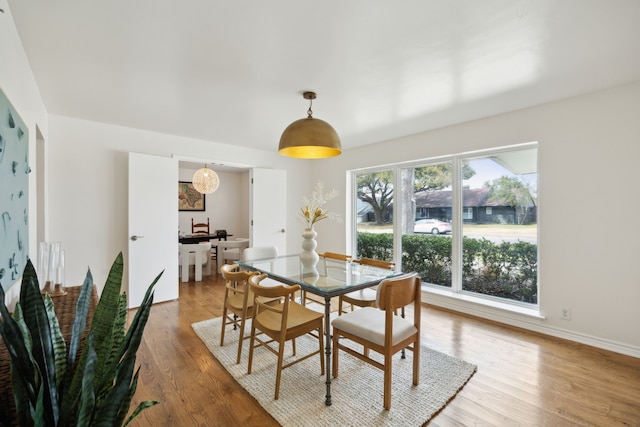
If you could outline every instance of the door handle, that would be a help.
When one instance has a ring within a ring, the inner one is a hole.
[[[145,237],[143,236],[132,235],[130,239],[133,241],[137,241],[139,239]]]
[[[281,229],[281,233],[285,233],[285,229],[283,229],[285,228]]]

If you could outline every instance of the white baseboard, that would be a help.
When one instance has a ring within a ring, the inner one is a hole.
[[[428,304],[509,325],[551,336],[635,357],[640,358],[640,348],[626,344],[545,324],[545,317],[535,310],[512,306],[497,304],[476,298],[460,295],[453,295],[449,292],[442,292],[423,287],[422,296],[422,301]]]

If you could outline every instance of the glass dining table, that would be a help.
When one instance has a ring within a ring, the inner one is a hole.
[[[325,404],[329,407],[332,403],[331,398],[331,335],[330,328],[331,298],[379,284],[383,279],[401,274],[387,269],[349,262],[321,258],[315,269],[310,270],[303,267],[298,254],[281,256],[274,258],[246,261],[235,261],[238,265],[249,270],[253,270],[265,273],[272,279],[290,285],[299,285],[301,290],[324,298],[325,314],[326,390]]]

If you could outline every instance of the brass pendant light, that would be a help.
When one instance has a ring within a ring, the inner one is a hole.
[[[312,92],[304,92],[303,97],[311,102],[307,113],[308,117],[293,122],[283,131],[279,144],[279,154],[291,157],[300,158],[313,159],[334,157],[341,154],[342,150],[340,140],[337,133],[331,125],[322,120],[312,117],[312,100],[316,98],[316,93]]]
[[[197,170],[194,174],[192,180],[192,185],[199,193],[204,194],[209,194],[214,192],[218,189],[220,182],[219,178],[216,172],[208,168],[206,164],[205,167]]]

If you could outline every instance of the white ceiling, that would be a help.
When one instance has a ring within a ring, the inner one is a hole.
[[[319,94],[313,105],[314,116],[330,122],[340,135],[345,149],[555,100],[640,79],[640,0],[335,0],[311,1],[291,0],[187,0],[179,1],[157,0],[0,0],[0,7],[9,6],[49,113],[262,149],[276,150],[281,132],[292,121],[305,117],[308,103],[300,93],[309,89]]]

